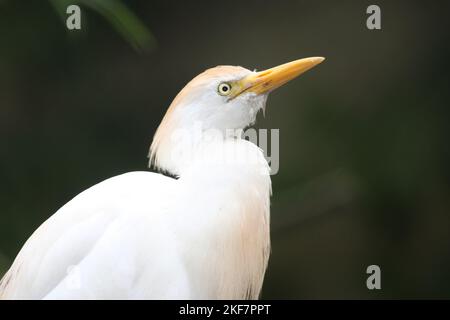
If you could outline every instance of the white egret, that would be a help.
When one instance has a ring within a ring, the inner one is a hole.
[[[173,101],[156,132],[151,147],[150,158],[155,167],[176,177],[150,172],[131,172],[108,179],[79,194],[60,209],[39,227],[26,242],[0,284],[0,298],[9,299],[257,299],[260,293],[270,251],[269,216],[271,185],[268,165],[260,148],[236,134],[225,134],[218,139],[203,133],[210,131],[224,133],[230,129],[243,129],[253,124],[258,111],[264,107],[269,92],[323,61],[321,57],[296,60],[265,71],[257,72],[234,66],[219,66],[205,71],[189,82]]]

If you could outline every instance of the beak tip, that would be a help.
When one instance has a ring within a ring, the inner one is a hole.
[[[319,64],[325,60],[325,57],[315,57],[311,59],[314,59],[317,64]]]

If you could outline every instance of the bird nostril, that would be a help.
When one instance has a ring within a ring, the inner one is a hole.
[[[264,87],[268,87],[272,82],[272,80],[267,80],[269,81],[265,81],[263,84]]]

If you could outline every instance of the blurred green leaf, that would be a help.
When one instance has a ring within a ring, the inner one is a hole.
[[[154,48],[156,42],[155,39],[150,31],[132,11],[119,0],[49,0],[63,19],[66,19],[66,8],[70,5],[74,4],[87,7],[96,12],[106,19],[122,37],[126,40],[138,51],[148,51]]]

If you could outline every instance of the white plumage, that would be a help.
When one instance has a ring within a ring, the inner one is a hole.
[[[151,160],[159,169],[177,175],[178,179],[151,172],[131,172],[105,180],[81,193],[65,205],[38,228],[24,245],[13,264],[0,283],[0,298],[9,299],[257,299],[260,293],[270,251],[269,220],[269,201],[271,186],[268,165],[259,147],[237,135],[210,138],[208,131],[223,133],[229,129],[243,129],[254,122],[258,110],[264,107],[268,92],[322,61],[322,58],[309,58],[296,61],[259,73],[239,67],[218,67],[208,70],[191,81],[174,100],[156,133],[151,150]],[[216,89],[225,83],[227,88]]]

